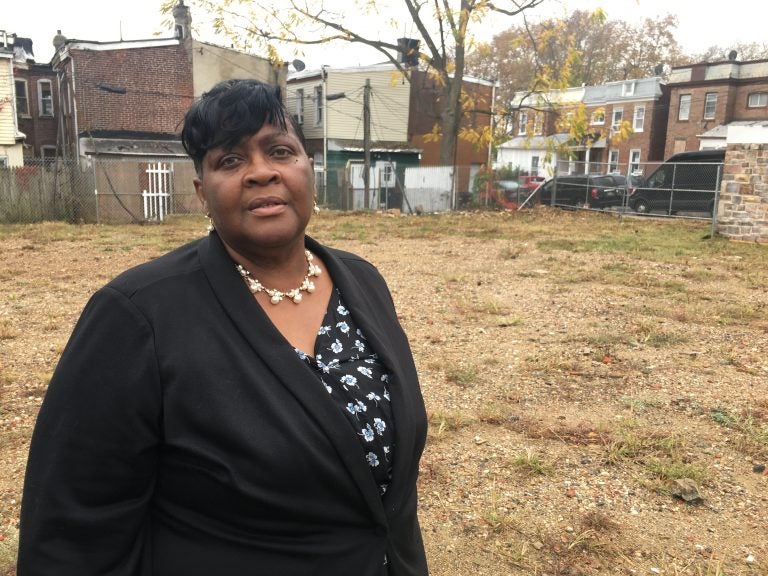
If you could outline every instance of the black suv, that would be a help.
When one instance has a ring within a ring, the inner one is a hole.
[[[713,213],[716,194],[719,189],[723,174],[724,150],[706,150],[679,153],[672,156],[662,164],[646,179],[640,182],[629,198],[629,206],[638,213],[661,212],[672,214],[682,211]]]
[[[598,175],[579,175],[557,176],[545,182],[537,189],[536,194],[539,202],[545,205],[549,204],[557,206],[576,206],[592,208],[601,208],[623,205],[626,191],[626,177],[618,174]]]

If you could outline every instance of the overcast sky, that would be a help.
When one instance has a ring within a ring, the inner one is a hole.
[[[130,40],[152,38],[156,32],[162,32],[162,37],[171,36],[170,30],[163,30],[159,10],[161,0],[30,0],[22,3],[18,0],[8,5],[0,17],[0,30],[33,38],[36,62],[48,62],[53,54],[52,39],[58,28],[69,38],[101,41]],[[545,0],[537,9],[527,12],[530,18],[537,19],[563,15],[574,9],[589,9],[600,6],[606,11],[609,19],[618,19],[633,22],[649,17],[654,19],[672,12],[679,17],[678,41],[686,53],[702,52],[712,45],[728,46],[736,42],[748,42],[768,43],[768,26],[766,18],[765,0],[729,0],[725,5],[697,0]],[[313,49],[300,56],[311,69],[324,64],[335,66],[349,66],[374,63],[383,60],[380,54],[360,48],[330,49],[326,47]],[[484,30],[490,36],[515,21],[497,18],[492,20],[505,24],[497,28],[486,24]],[[208,37],[200,39],[226,45],[227,40]],[[297,53],[286,53],[282,56],[289,61],[296,57]],[[193,13],[193,23],[203,21],[203,16]],[[715,6],[727,6],[727,10],[715,10]],[[405,29],[399,35],[408,35],[409,30]],[[388,0],[395,6],[398,0]]]

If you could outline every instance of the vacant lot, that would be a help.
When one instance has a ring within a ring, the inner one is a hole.
[[[359,253],[375,263],[387,277],[415,354],[430,418],[430,434],[421,474],[421,516],[433,575],[507,575],[676,574],[707,575],[768,574],[768,386],[768,247],[708,239],[709,226],[695,223],[624,219],[603,215],[539,209],[528,213],[476,213],[416,217],[322,214],[311,224],[311,234],[332,245]],[[27,448],[36,413],[54,365],[88,296],[122,269],[152,258],[205,232],[203,218],[177,220],[163,226],[73,226],[58,224],[1,227],[0,364],[0,574],[13,574],[20,495]],[[700,498],[687,501],[675,495],[679,479],[691,480]]]

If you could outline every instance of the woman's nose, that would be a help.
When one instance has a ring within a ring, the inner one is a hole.
[[[273,182],[279,180],[281,174],[271,162],[269,158],[261,154],[252,154],[249,158],[246,171],[244,175],[244,181],[246,185],[265,185]]]

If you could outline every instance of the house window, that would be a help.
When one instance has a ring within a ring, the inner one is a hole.
[[[38,112],[39,116],[48,117],[52,117],[54,114],[53,103],[52,84],[50,80],[38,80]]]
[[[605,111],[602,109],[593,112],[591,119],[591,124],[596,125],[604,125],[605,121]]]
[[[608,156],[608,173],[618,172],[619,156],[619,150],[610,150]]]
[[[533,117],[533,135],[543,135],[543,119],[541,113],[536,113]]]
[[[630,174],[640,171],[640,167],[641,149],[631,149],[629,155],[630,158],[629,171]]]
[[[530,173],[533,175],[537,175],[539,170],[540,161],[540,157],[538,156],[532,156],[531,158],[531,162]]]
[[[525,135],[527,126],[528,118],[528,114],[527,110],[520,110],[518,117],[518,135]]]
[[[15,84],[16,112],[18,116],[29,116],[29,106],[27,84],[26,80],[15,80]]]
[[[644,127],[645,106],[636,106],[634,110],[634,115],[633,128],[635,132],[642,132]]]
[[[322,85],[314,87],[315,113],[315,125],[319,125],[323,123],[323,89]]]
[[[6,156],[0,156],[0,168],[8,168],[9,164],[8,163],[8,157]]]
[[[621,130],[621,124],[623,120],[623,108],[614,108],[612,115],[612,130],[617,131]]]
[[[749,94],[748,99],[748,107],[764,107],[768,106],[768,93],[764,92],[755,93]]]
[[[690,111],[691,103],[691,97],[690,93],[685,95],[681,95],[679,101],[679,105],[678,120],[683,121],[689,120]]]
[[[630,96],[634,95],[635,87],[635,82],[627,82],[623,84],[622,85],[622,96]]]
[[[705,97],[704,112],[703,119],[715,119],[718,94],[716,93],[706,93]]]
[[[297,89],[295,93],[296,102],[295,103],[295,116],[297,124],[303,125],[304,119],[304,89]]]
[[[48,167],[54,163],[56,155],[56,146],[44,145],[40,148],[41,154],[41,158],[43,166]]]

